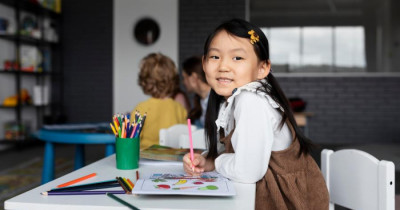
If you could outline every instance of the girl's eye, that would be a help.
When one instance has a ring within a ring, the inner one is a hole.
[[[241,57],[236,56],[238,57],[234,57],[233,60],[243,60],[243,58]]]
[[[217,56],[210,56],[211,59],[219,59],[219,57]]]

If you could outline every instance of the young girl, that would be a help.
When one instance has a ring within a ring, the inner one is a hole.
[[[184,85],[187,91],[191,93],[195,93],[193,107],[189,112],[188,116],[195,125],[202,128],[204,127],[206,109],[207,107],[209,94],[211,89],[206,80],[204,72],[202,66],[202,60],[200,56],[194,56],[185,60],[182,65],[183,69],[182,73]]]
[[[197,175],[202,172],[215,170],[231,180],[244,183],[256,183],[256,209],[328,209],[329,197],[325,182],[319,168],[309,153],[310,142],[300,131],[297,126],[287,100],[277,82],[271,73],[268,40],[259,28],[243,20],[235,19],[221,24],[207,39],[204,47],[203,66],[207,80],[212,89],[210,93],[206,116],[205,130],[209,145],[209,151],[205,157],[196,153],[192,163],[188,154],[184,158],[184,169],[188,174]],[[219,149],[218,143],[223,143],[223,148]]]

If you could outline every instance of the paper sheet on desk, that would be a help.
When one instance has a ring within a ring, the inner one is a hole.
[[[166,174],[165,173],[155,174],[151,175],[149,179],[139,179],[135,185],[134,189],[132,191],[133,194],[141,194],[164,195],[188,195],[211,196],[232,196],[236,195],[233,183],[226,178],[215,172],[207,172],[198,177],[194,177],[183,174],[174,174],[170,173]]]

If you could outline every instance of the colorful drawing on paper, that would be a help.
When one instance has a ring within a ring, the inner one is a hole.
[[[168,173],[162,174],[153,174],[148,178],[139,180],[134,189],[133,193],[142,194],[169,194],[192,195],[203,195],[226,196],[230,196],[235,194],[235,191],[231,182],[227,179],[219,174],[215,172],[208,172],[203,174],[200,176],[190,176],[186,174],[172,174]]]
[[[197,186],[188,186],[184,187],[177,187],[171,189],[173,190],[182,190],[194,188],[199,187]]]
[[[233,183],[226,178],[216,172],[207,172],[199,176],[190,176],[186,174],[161,173],[153,174],[150,177],[146,178],[139,179],[135,185],[134,189],[132,191],[133,194],[147,194],[170,195],[194,195],[217,196],[232,196],[236,194]]]
[[[158,184],[160,185],[155,185],[156,190],[157,189],[161,189],[163,190],[166,189],[170,189],[170,185],[164,184]]]
[[[167,182],[167,180],[159,178],[151,180],[154,182]]]
[[[175,185],[181,185],[187,183],[187,180],[185,179],[180,179],[179,181],[174,184]]]
[[[203,187],[197,189],[200,190],[218,190],[218,187],[214,185],[210,185]]]
[[[162,184],[154,185],[155,189],[165,190],[166,189],[179,190],[183,190],[197,188],[197,190],[217,190],[218,188],[217,186],[213,185],[202,186],[204,185],[204,183],[202,182],[193,182],[194,186],[189,186],[175,187],[171,188],[171,186],[167,184]],[[179,180],[179,181],[171,185],[182,185],[188,183],[188,180],[182,179]],[[199,186],[200,184],[201,186]],[[154,183],[154,180],[153,181]]]

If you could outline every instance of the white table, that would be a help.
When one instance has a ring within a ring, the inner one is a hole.
[[[94,209],[113,210],[129,209],[105,195],[94,195],[42,196],[40,193],[51,189],[62,183],[96,172],[97,176],[81,183],[87,183],[113,179],[117,176],[126,177],[135,180],[136,174],[136,170],[120,170],[116,169],[115,154],[98,161],[43,185],[5,201],[5,209],[44,210],[49,209],[66,210],[81,209],[90,210]],[[140,209],[254,209],[255,203],[255,184],[248,184],[234,183],[235,188],[237,195],[232,197],[216,197],[161,195],[137,195],[137,196],[122,194],[117,196]],[[181,165],[152,165],[141,163],[139,167],[139,172],[141,177],[148,177],[150,174],[159,172],[163,173],[167,172],[182,173],[183,169]]]

